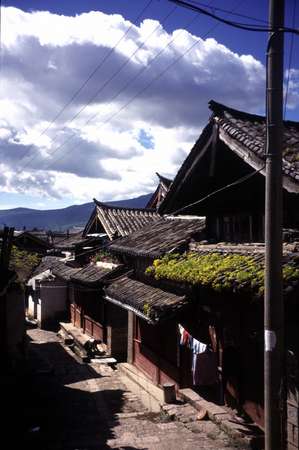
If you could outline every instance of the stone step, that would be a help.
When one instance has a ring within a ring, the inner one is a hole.
[[[115,358],[111,357],[106,357],[102,356],[104,357],[91,358],[90,361],[90,363],[95,364],[106,364],[113,365],[117,364],[117,360]]]
[[[72,337],[77,345],[85,349],[91,344],[89,343],[94,341],[90,337],[85,334],[84,334],[82,330],[74,326],[70,323],[60,322],[61,329],[62,329],[64,333]]]
[[[80,358],[81,362],[88,363],[90,362],[90,359],[85,349],[83,347],[83,349],[78,346],[75,343],[72,347],[72,349],[76,355]]]
[[[244,449],[255,448],[262,448],[264,440],[263,432],[257,425],[242,423],[235,417],[228,413],[228,411],[222,407],[206,400],[190,388],[179,389],[179,398],[187,402],[200,413],[205,410],[209,419],[215,423],[238,444],[242,445]]]

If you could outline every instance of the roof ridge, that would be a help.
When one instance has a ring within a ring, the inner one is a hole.
[[[156,174],[160,181],[163,181],[161,182],[166,181],[167,183],[171,183],[173,180],[160,174],[157,172],[156,173]]]
[[[256,120],[264,122],[267,118],[263,115],[256,114],[243,111],[227,106],[212,99],[208,102],[208,103],[210,110],[215,114],[224,113],[222,112],[226,111],[230,112],[233,115],[237,115],[240,117],[249,118],[249,117]],[[295,121],[285,120],[282,122],[286,125],[289,125],[299,127],[299,121]]]
[[[110,205],[106,203],[101,202],[94,198],[93,200],[96,205],[103,208],[110,209],[116,209],[124,211],[134,211],[151,213],[155,213],[158,215],[159,215],[155,209],[149,208],[141,208],[127,207]]]

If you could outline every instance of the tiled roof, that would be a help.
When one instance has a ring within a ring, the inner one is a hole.
[[[211,244],[203,244],[192,242],[189,247],[191,252],[196,253],[199,255],[220,254],[223,256],[238,255],[246,256],[251,258],[264,269],[265,253],[265,244],[255,244],[251,243],[245,244],[229,244],[225,243]],[[283,252],[282,267],[285,268],[288,266],[299,270],[299,242],[289,244],[283,244]],[[299,279],[284,281],[284,292],[288,294],[293,291],[294,288],[298,289],[299,285]]]
[[[160,203],[162,202],[166,195],[169,189],[172,182],[172,180],[167,178],[163,176],[158,173],[156,173],[157,177],[158,177],[159,181],[158,185],[155,191],[149,200],[146,206],[148,208],[153,208],[157,209]]]
[[[110,273],[111,273],[111,269],[102,267],[98,267],[97,265],[88,265],[82,269],[77,272],[73,277],[72,275],[72,280],[73,280],[80,283],[89,284],[96,284],[100,282]]]
[[[168,318],[175,313],[181,310],[187,303],[185,296],[180,296],[149,285],[134,279],[127,275],[123,275],[112,282],[109,286],[105,288],[106,298],[111,301],[127,309],[131,309],[138,315],[151,322],[156,322],[164,318]]]
[[[164,217],[157,221],[126,237],[118,239],[111,243],[108,248],[113,252],[117,253],[121,253],[138,256],[158,257],[172,250],[172,251],[184,245],[188,244],[192,237],[203,232],[205,225],[205,218],[187,217],[179,216],[177,217]]]
[[[71,276],[76,274],[75,273],[80,269],[71,267],[65,264],[59,257],[51,256],[45,256],[42,260],[38,266],[35,269],[31,277],[32,278],[50,269],[54,275],[65,280],[69,280]]]
[[[168,177],[163,176],[157,172],[156,173],[156,174],[160,181],[165,187],[169,188],[170,184],[172,183],[172,179],[166,178]]]
[[[265,161],[266,122],[264,117],[243,112],[225,106],[214,101],[210,101],[209,105],[213,113],[213,118],[219,126],[219,136],[229,147],[256,169],[260,168],[264,165]],[[299,192],[299,122],[284,121],[283,130],[283,164],[284,187],[291,192]]]
[[[50,245],[48,237],[45,233],[40,235],[33,232],[25,231],[22,232],[17,234],[14,238],[14,242],[17,243],[20,241],[22,242],[24,239],[28,239],[34,242],[40,246],[50,250],[51,246],[51,243]]]
[[[97,221],[98,219],[110,240],[114,239],[115,237],[126,236],[150,223],[159,219],[159,214],[152,210],[133,208],[128,208],[109,206],[94,199],[96,207],[83,232],[84,235],[88,234],[90,228],[96,219]]]
[[[238,254],[246,256],[250,256],[254,257],[256,261],[264,262],[265,252],[265,243],[243,243],[239,244],[229,243],[223,243],[209,244],[198,242],[193,242],[189,246],[190,251],[195,252],[201,254],[215,253],[228,254]],[[299,242],[292,243],[283,243],[283,256],[285,264],[287,261],[297,260],[299,264]]]
[[[196,168],[197,164],[201,161],[201,150],[206,147],[212,142],[213,132],[213,125],[211,121],[209,121],[196,142],[188,155],[179,169],[173,181],[170,186],[168,191],[163,201],[158,208],[158,212],[162,214],[172,212],[177,208],[173,208],[173,202],[175,203],[177,197],[183,184],[187,182],[189,178],[192,173]],[[185,204],[185,197],[184,199],[184,206]]]
[[[96,240],[93,238],[86,238],[82,236],[82,231],[78,233],[69,235],[69,236],[61,240],[56,244],[55,243],[55,248],[62,249],[72,249],[76,246],[78,245],[82,245],[86,244],[86,245],[93,240]]]
[[[32,274],[31,277],[34,277],[46,271],[55,267],[55,265],[60,264],[62,263],[61,258],[54,256],[47,256],[43,257],[40,263],[35,269]]]
[[[52,269],[52,272],[55,276],[64,280],[69,281],[73,275],[74,276],[80,269],[68,266],[62,262],[58,264]]]
[[[178,205],[184,207],[184,198],[190,187],[190,180],[202,169],[201,165],[206,152],[213,151],[218,138],[224,143],[229,150],[233,152],[247,164],[256,170],[259,170],[261,174],[265,175],[265,147],[266,125],[265,117],[242,112],[218,103],[214,101],[210,101],[209,106],[213,113],[207,124],[185,160],[178,171],[163,201],[157,210],[162,214],[176,210]],[[299,193],[299,122],[284,121],[283,134],[283,185],[286,190],[290,192]],[[238,174],[234,174],[233,180],[237,179]],[[230,167],[225,167],[224,170],[229,171]],[[216,158],[212,154],[211,159]]]

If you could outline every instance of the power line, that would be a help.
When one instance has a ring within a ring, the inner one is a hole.
[[[154,0],[149,0],[133,22],[131,24],[124,34],[120,38],[116,43],[104,56],[98,64],[89,75],[86,79],[74,93],[67,103],[62,107],[56,115],[51,121],[49,125],[42,131],[39,137],[43,136],[51,127],[67,108],[79,94],[84,88],[95,74],[97,73],[99,69],[103,67],[104,64],[123,40],[129,33],[133,27],[143,15],[144,13],[149,7]],[[34,144],[31,144],[29,148],[27,149],[26,154],[32,148]],[[23,160],[25,155],[24,154],[22,158]]]
[[[290,46],[289,61],[287,77],[286,88],[284,103],[284,112],[283,116],[285,120],[287,104],[288,96],[289,89],[290,75],[291,66],[292,58],[294,43],[294,34],[291,34],[290,42]],[[296,6],[296,0],[294,0],[293,10],[292,23],[292,28],[296,27],[295,26]]]
[[[155,77],[144,87],[140,90],[129,100],[120,108],[101,124],[100,128],[109,122],[128,106],[137,98],[147,90],[153,83],[159,79],[172,67],[179,61],[189,53],[189,52],[201,41],[197,40],[184,52],[179,56],[171,63],[161,72]],[[215,24],[200,38],[203,39],[209,35],[213,30],[219,26],[219,22]],[[62,160],[70,151],[78,147],[82,143],[78,143],[78,144],[71,148],[64,154],[59,158],[54,161],[56,162]],[[55,152],[72,139],[76,135],[72,135],[67,141],[53,151]],[[92,121],[98,114],[98,113],[90,118],[85,124],[86,125]],[[234,10],[240,6],[239,2],[236,7],[231,10]],[[48,164],[44,169],[49,167]]]
[[[109,102],[106,106],[108,106],[122,93],[138,78],[147,70],[148,70],[150,66],[145,66],[132,78],[111,98]],[[184,31],[183,29],[177,36],[169,41],[166,46],[161,49],[150,61],[150,65],[173,43]],[[76,136],[76,133],[72,133],[72,135],[58,147],[51,153],[51,157],[54,154],[71,140]],[[201,17],[197,14],[191,20],[187,22],[186,26],[189,26]],[[97,113],[92,116],[85,122],[84,126],[88,125],[91,121],[97,117],[99,113]]]
[[[265,165],[264,164],[261,168],[244,176],[229,184],[212,192],[204,197],[177,210],[169,214],[171,215],[175,215],[193,206],[195,206],[201,203],[211,197],[231,187],[239,185],[245,182],[251,178],[265,169]],[[103,245],[92,248],[80,253],[76,254],[77,257],[92,253],[98,250],[102,250],[107,248],[108,246],[109,248],[109,243]]]
[[[185,8],[195,11],[212,18],[216,20],[232,27],[248,31],[263,32],[288,32],[293,33],[299,35],[299,30],[292,28],[286,27],[276,28],[267,27],[263,27],[259,25],[255,25],[246,23],[234,22],[223,18],[200,7],[195,4],[181,0],[167,0],[173,3],[177,4]]]
[[[132,59],[136,54],[144,45],[156,31],[160,26],[160,22],[154,29],[129,57],[117,70],[110,78],[92,95],[88,101],[67,123],[68,126],[71,123],[83,112],[86,108],[104,89],[124,68]],[[174,13],[177,8],[176,5],[164,18],[161,22],[161,24],[164,24],[169,17]],[[63,129],[63,130],[66,129],[66,125]]]
[[[165,23],[170,16],[176,11],[177,7],[178,6],[174,6],[166,15],[161,22],[161,24],[159,23],[146,38],[134,51],[121,65],[104,83],[89,99],[88,102],[83,105],[80,109],[67,123],[62,130],[63,131],[67,129],[67,125],[70,125],[92,102],[109,84],[129,63],[136,54],[145,44],[156,31],[160,26],[160,25]],[[70,135],[70,138],[66,140],[66,142],[54,150],[53,154],[72,138]],[[24,165],[22,169],[24,169],[30,163],[32,159]],[[51,140],[53,143],[57,136],[56,136]]]
[[[263,167],[248,174],[225,186],[214,191],[202,198],[179,209],[171,213],[173,215],[177,214],[189,208],[197,205],[203,202],[209,198],[229,188],[243,183],[254,176],[259,173],[263,170],[265,169],[265,164]]]
[[[193,0],[193,4],[194,3],[203,7],[208,8],[214,11],[218,11],[231,15],[244,18],[253,20],[264,24],[268,24],[268,21],[252,16],[250,16],[239,13],[234,12],[224,9],[215,6],[211,6],[208,4],[202,3],[196,0]]]

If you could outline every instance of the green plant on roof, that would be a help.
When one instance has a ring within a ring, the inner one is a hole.
[[[217,292],[247,290],[253,292],[260,296],[264,290],[264,266],[252,257],[238,254],[232,254],[228,255],[217,253],[213,253],[205,255],[199,255],[194,253],[167,255],[160,259],[154,261],[152,266],[148,267],[145,271],[146,275],[154,277],[157,279],[164,279],[187,283],[193,285],[199,285],[212,288]],[[292,281],[299,280],[299,269],[295,266],[289,264],[284,266],[283,271],[283,278],[285,283]]]
[[[101,249],[101,250],[97,252],[95,256],[92,258],[93,262],[108,262],[117,263],[118,261],[116,257],[107,251],[103,249]]]
[[[151,309],[149,304],[148,303],[144,303],[143,308],[143,310],[144,314],[148,317],[150,316]]]

